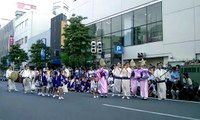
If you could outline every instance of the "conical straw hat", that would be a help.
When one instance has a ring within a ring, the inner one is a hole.
[[[100,65],[102,66],[106,66],[105,60],[101,58],[100,61]]]
[[[136,64],[134,60],[132,59],[130,62],[130,66],[134,67],[135,65],[136,67]]]
[[[141,62],[141,66],[147,65],[146,64],[146,59],[145,61],[142,57],[142,60],[138,62]]]

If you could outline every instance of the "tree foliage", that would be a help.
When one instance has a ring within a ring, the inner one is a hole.
[[[42,40],[38,40],[35,44],[32,44],[31,49],[28,51],[32,54],[30,54],[31,63],[32,63],[37,67],[42,67],[46,65],[46,62],[47,64],[50,60],[50,49],[51,48],[47,47],[46,46]],[[45,51],[45,58],[43,61],[41,58],[41,50],[44,49]]]
[[[7,69],[7,62],[8,56],[3,56],[4,57],[1,57],[0,64],[0,68],[3,72],[4,71]]]
[[[11,51],[10,51],[8,56],[9,56],[10,61],[14,64],[17,69],[19,69],[23,61],[24,63],[27,59],[28,61],[28,56],[26,52],[22,49],[21,50],[20,45],[16,44],[17,45],[12,45]]]
[[[87,18],[80,16],[76,16],[74,13],[71,18],[68,20],[69,24],[65,26],[64,31],[65,31],[63,35],[64,35],[65,39],[64,43],[64,49],[62,53],[61,54],[61,60],[64,64],[73,68],[75,67],[82,66],[87,66],[91,64],[90,60],[91,61],[93,57],[90,52],[90,48],[91,36],[88,35],[89,28],[85,26],[85,25],[80,22]]]

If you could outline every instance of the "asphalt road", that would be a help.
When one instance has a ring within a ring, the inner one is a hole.
[[[65,95],[64,100],[60,100],[50,97],[46,97],[38,96],[35,94],[23,94],[21,85],[17,85],[19,92],[8,93],[6,90],[6,82],[0,82],[0,120],[200,120],[200,103],[196,102],[179,101],[175,101],[167,100],[161,101],[154,99],[142,100],[138,98],[133,98],[129,100],[122,100],[121,97],[114,97],[108,96],[108,98],[102,98],[94,99],[93,95],[85,93],[79,93],[71,92]]]

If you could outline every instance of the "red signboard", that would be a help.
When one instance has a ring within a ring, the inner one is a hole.
[[[8,45],[12,46],[14,43],[14,37],[12,36],[11,35],[9,39],[10,43],[9,41],[10,44]]]
[[[35,5],[27,4],[19,2],[17,2],[17,8],[19,9],[28,10],[32,9],[36,10],[36,6]]]
[[[9,38],[8,51],[10,51],[11,47],[14,43],[14,36],[10,35]]]

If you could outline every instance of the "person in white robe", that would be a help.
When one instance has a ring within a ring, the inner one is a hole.
[[[166,85],[165,80],[166,82],[165,78],[166,80],[166,70],[162,69],[162,67],[160,63],[159,65],[158,63],[157,68],[154,73],[154,75],[157,81],[157,90],[158,100],[162,100],[166,99]]]
[[[11,66],[9,66],[6,72],[6,76],[8,83],[8,92],[10,92],[14,90],[15,91],[19,91],[16,89],[15,82],[14,81],[10,79],[10,76],[13,71]]]
[[[123,68],[121,73],[122,75],[122,92],[123,96],[122,99],[126,99],[124,98],[130,99],[130,84],[131,70],[132,72],[131,68],[130,68],[128,63],[126,63]]]
[[[121,65],[119,62],[116,67],[115,65],[114,71],[113,69],[112,73],[113,71],[114,81],[114,85],[113,92],[112,96],[115,96],[115,94],[118,94],[119,97],[121,93],[122,82],[121,75],[122,68],[121,70]]]
[[[32,81],[31,76],[31,72],[28,66],[25,66],[25,68],[22,74],[23,81],[24,89],[24,93],[26,93],[31,90],[31,83]]]

